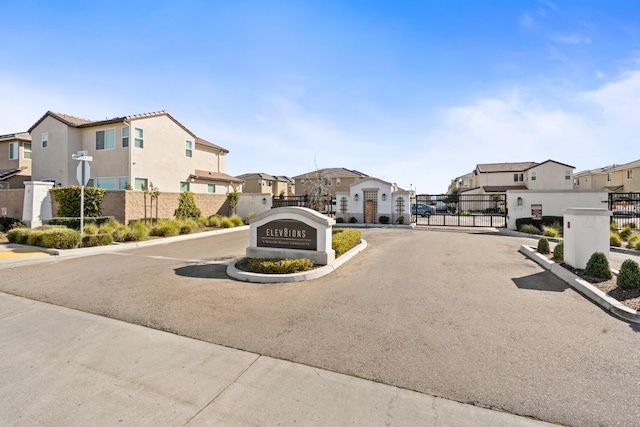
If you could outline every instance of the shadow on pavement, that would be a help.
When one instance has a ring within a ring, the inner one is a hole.
[[[557,278],[553,275],[545,271],[546,272],[541,272],[528,276],[512,279],[516,286],[520,289],[555,292],[563,292],[570,288],[565,282]]]
[[[630,327],[632,331],[639,333],[640,333],[640,324],[629,324]]]
[[[191,265],[174,269],[176,274],[183,277],[202,278],[229,279],[226,273],[227,268],[227,264],[206,264],[202,265]]]

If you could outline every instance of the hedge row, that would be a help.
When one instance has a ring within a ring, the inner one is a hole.
[[[77,230],[81,229],[80,228],[80,217],[56,217],[49,220],[49,225],[54,225],[63,226]],[[84,225],[93,224],[99,226],[112,220],[116,221],[114,216],[103,216],[99,217],[84,217]]]
[[[308,259],[279,259],[257,258],[244,258],[236,264],[237,267],[243,270],[256,273],[269,274],[289,274],[311,270],[314,266],[312,261]]]
[[[14,228],[7,233],[7,238],[10,243],[23,244],[34,246],[59,249],[70,249],[78,247],[80,243],[80,234],[78,231],[62,227],[53,227],[44,229]]]
[[[335,252],[336,258],[340,256],[356,246],[361,242],[361,230],[356,229],[334,228],[332,231],[332,248]]]

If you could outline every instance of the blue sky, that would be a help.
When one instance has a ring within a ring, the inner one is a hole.
[[[165,109],[200,137],[229,149],[226,172],[235,175],[254,171],[293,176],[323,167],[347,167],[426,193],[444,193],[451,179],[473,170],[478,163],[558,160],[582,170],[640,159],[640,4],[635,0],[606,1],[472,0],[412,1],[320,1],[52,1],[0,0],[3,34],[0,41],[3,63],[0,69],[0,134],[25,131],[48,110],[96,120]]]

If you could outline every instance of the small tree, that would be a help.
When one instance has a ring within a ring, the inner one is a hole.
[[[608,260],[603,252],[596,251],[590,258],[586,266],[585,270],[585,274],[594,278],[601,279],[612,279],[612,272],[611,272]]]
[[[201,215],[201,210],[197,207],[195,202],[194,193],[189,191],[185,191],[180,194],[178,205],[178,208],[174,211],[174,216],[179,219],[192,218],[199,218]]]
[[[550,252],[550,247],[548,239],[545,237],[541,237],[538,242],[537,249],[538,252],[542,254],[549,254]]]
[[[622,263],[616,283],[618,287],[625,289],[633,289],[640,288],[640,268],[637,262],[631,259],[627,259]]]
[[[230,215],[234,214],[239,200],[239,196],[237,192],[231,192],[227,194],[227,198],[229,206],[230,211]]]

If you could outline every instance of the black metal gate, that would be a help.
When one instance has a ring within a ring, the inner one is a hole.
[[[627,193],[609,193],[608,202],[608,209],[612,211],[612,221],[616,223],[616,227],[620,229],[627,224],[635,223],[636,228],[640,228],[640,192],[631,192]]]
[[[335,198],[333,198],[329,195],[305,195],[301,196],[284,196],[274,197],[272,201],[272,208],[291,206],[307,207],[313,209],[326,215],[332,216],[335,209]]]
[[[506,194],[446,194],[434,195],[422,194],[415,196],[411,206],[412,220],[418,226],[448,226],[471,227],[490,227],[507,228],[507,217]]]

